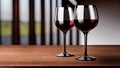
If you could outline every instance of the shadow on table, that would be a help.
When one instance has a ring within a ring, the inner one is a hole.
[[[102,63],[105,64],[103,63],[107,64],[105,63],[109,64],[113,64],[120,65],[120,57],[118,56],[119,57],[115,56],[103,56],[99,59],[98,57],[99,60],[97,61],[100,63]]]

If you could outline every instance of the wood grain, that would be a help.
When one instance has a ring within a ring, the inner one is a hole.
[[[113,45],[109,46],[98,46],[100,45],[92,46],[88,46],[88,54],[91,56],[93,56],[97,58],[97,60],[93,61],[78,61],[74,59],[77,57],[83,55],[83,46],[67,46],[67,51],[76,55],[73,57],[58,57],[54,56],[58,53],[59,53],[63,51],[63,46],[33,46],[35,45],[31,46],[17,46],[19,45],[13,46],[6,46],[2,45],[4,46],[0,46],[0,66],[119,66],[120,64],[120,46],[111,46]]]

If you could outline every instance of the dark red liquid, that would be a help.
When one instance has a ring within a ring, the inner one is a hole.
[[[66,21],[62,22],[56,21],[55,25],[57,25],[55,26],[63,32],[66,32],[72,28],[74,26],[73,21]]]
[[[74,20],[74,22],[75,26],[83,32],[88,32],[94,28],[98,23],[98,19],[94,19],[92,20],[88,19],[84,19],[83,21]]]

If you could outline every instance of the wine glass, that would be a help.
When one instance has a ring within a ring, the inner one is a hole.
[[[75,10],[75,15],[74,24],[79,30],[83,32],[84,36],[84,56],[81,56],[75,59],[83,61],[89,61],[96,60],[96,58],[91,56],[88,56],[87,51],[87,38],[88,32],[94,28],[94,26],[95,28],[98,23],[98,18],[99,20],[97,8],[95,5],[78,5]]]
[[[73,20],[74,22],[73,16],[73,12],[71,7],[56,7],[55,21],[55,24],[57,28],[63,32],[64,36],[64,52],[56,55],[59,57],[66,57],[75,56],[73,54],[67,53],[66,48],[66,34],[71,28],[72,30],[72,28],[74,25]]]

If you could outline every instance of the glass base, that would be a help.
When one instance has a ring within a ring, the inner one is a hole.
[[[76,60],[83,61],[92,61],[97,59],[95,57],[87,56],[82,56],[77,58],[76,59]]]
[[[66,53],[62,53],[55,55],[58,57],[69,57],[74,56],[74,54]]]

